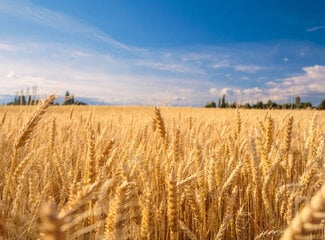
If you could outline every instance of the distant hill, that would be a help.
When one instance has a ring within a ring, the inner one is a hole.
[[[0,95],[0,103],[1,105],[6,104],[14,100],[15,96],[16,95]]]

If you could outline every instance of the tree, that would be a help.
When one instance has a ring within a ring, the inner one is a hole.
[[[264,108],[264,105],[262,101],[260,101],[256,103],[253,107],[253,108],[262,109]]]
[[[300,109],[301,107],[301,99],[298,95],[295,100],[295,104],[297,109]]]
[[[61,105],[87,105],[86,103],[76,100],[75,101],[74,95],[70,94],[69,91],[66,91],[63,104]]]
[[[73,105],[75,103],[74,96],[69,93],[69,91],[66,91],[64,99],[63,105]]]
[[[251,105],[248,103],[247,102],[244,106],[244,108],[249,109],[251,109]]]
[[[321,103],[319,105],[318,109],[323,110],[325,110],[325,99],[323,99]]]
[[[226,99],[226,95],[225,94],[222,96],[221,105],[220,107],[222,108],[226,108],[227,104],[226,103],[225,97]]]
[[[32,96],[30,94],[28,97],[28,102],[27,103],[28,105],[32,105]]]
[[[271,100],[269,100],[266,105],[267,108],[274,108],[274,109],[278,107],[278,105],[274,102]]]
[[[303,109],[310,108],[312,108],[312,106],[311,102],[302,102],[301,104]]]
[[[238,106],[236,102],[231,103],[233,104],[225,104],[229,107],[232,108],[236,108]]]
[[[26,95],[22,89],[19,93],[19,91],[16,91],[14,100],[11,102],[7,103],[7,105],[34,105],[38,103],[39,101],[34,99],[30,94],[30,90],[28,87],[26,90]]]
[[[208,102],[205,106],[205,108],[216,108],[216,103],[212,101],[210,102]]]

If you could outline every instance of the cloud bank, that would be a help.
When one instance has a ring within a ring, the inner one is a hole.
[[[304,97],[312,96],[321,98],[324,97],[325,89],[325,66],[315,65],[316,66],[305,67],[302,69],[304,73],[302,74],[277,80],[276,82],[274,81],[266,82],[263,89],[257,87],[251,88],[222,88],[219,92],[217,88],[212,88],[209,90],[210,94],[220,96],[224,94],[228,96],[231,100],[242,103],[251,102],[256,102],[261,100],[265,102],[269,100],[278,101],[282,101],[286,102],[297,96]]]

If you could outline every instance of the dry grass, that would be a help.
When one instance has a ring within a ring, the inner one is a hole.
[[[47,102],[35,109],[31,107],[0,107],[0,166],[1,170],[0,193],[0,239],[203,239],[279,239],[284,232],[283,239],[323,239],[325,212],[324,170],[325,112],[315,111],[291,111],[229,110],[178,108],[102,107],[51,107],[47,109]]]

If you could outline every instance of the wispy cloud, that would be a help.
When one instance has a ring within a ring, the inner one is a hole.
[[[148,64],[149,59],[143,59],[142,66],[137,65],[135,59],[122,58],[76,48],[65,44],[62,49],[55,48],[51,44],[41,45],[35,44],[33,48],[28,52],[28,60],[14,58],[16,57],[8,55],[5,60],[0,58],[0,86],[6,86],[0,89],[0,95],[4,94],[13,93],[37,84],[39,90],[39,94],[43,94],[54,91],[61,95],[67,90],[73,92],[77,97],[82,96],[94,98],[111,103],[118,104],[159,104],[166,103],[174,105],[203,105],[209,98],[207,91],[212,84],[209,80],[202,77],[198,77],[200,73],[183,64],[171,64],[155,63],[154,65]],[[167,76],[151,71],[143,71],[143,67],[165,71],[172,73]],[[41,54],[39,53],[47,53],[41,59],[37,57]],[[47,57],[51,55],[56,54],[54,57]]]
[[[213,63],[213,68],[216,69],[224,68],[228,68],[230,67],[230,63],[229,60],[222,60],[218,62],[214,64]]]
[[[143,66],[148,67],[154,69],[170,72],[180,73],[193,74],[204,74],[204,71],[201,69],[188,66],[184,63],[183,64],[177,63],[167,63],[161,62],[145,61],[141,60],[137,62],[137,66]]]
[[[255,65],[237,65],[233,68],[237,71],[248,73],[255,73],[262,70],[263,68],[263,67]]]
[[[305,31],[309,32],[313,32],[318,30],[325,29],[325,25],[321,25],[323,26],[317,26],[309,28]]]
[[[103,42],[118,49],[132,52],[136,53],[143,51],[139,48],[128,46],[114,39],[106,33],[97,28],[92,26],[85,22],[70,16],[63,13],[58,12],[45,8],[39,6],[27,1],[23,1],[18,3],[13,1],[7,1],[2,3],[0,7],[0,11],[4,14],[13,15],[16,17],[28,20],[40,25],[42,25],[56,30],[74,35],[75,34],[81,34],[85,37],[95,40]]]

